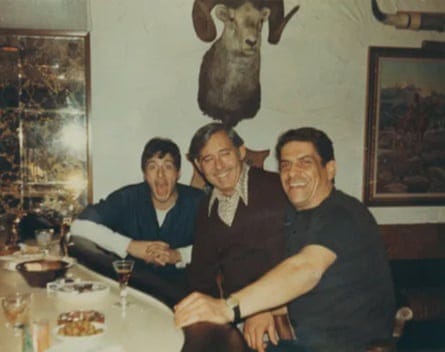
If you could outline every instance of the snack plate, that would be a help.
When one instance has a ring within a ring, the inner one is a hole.
[[[68,336],[59,334],[59,328],[60,330],[64,325],[59,325],[52,330],[53,335],[57,340],[69,343],[77,346],[81,345],[84,346],[89,345],[87,346],[93,345],[97,343],[102,339],[106,332],[106,325],[99,323],[91,323],[98,329],[102,329],[102,332],[93,335],[83,336]]]
[[[54,294],[59,298],[68,302],[77,302],[81,303],[87,301],[94,301],[103,299],[109,292],[109,287],[101,282],[93,281],[89,281],[66,279],[60,279],[47,284],[47,292]]]

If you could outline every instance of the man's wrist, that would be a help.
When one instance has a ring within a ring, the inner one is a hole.
[[[178,263],[180,263],[182,260],[182,256],[180,251],[179,250],[175,250],[176,258],[175,264]]]
[[[240,305],[239,301],[236,297],[231,295],[225,301],[226,306],[232,311],[231,318],[231,322],[236,323],[240,321],[241,319]]]
[[[221,301],[223,305],[225,312],[225,317],[227,318],[227,322],[230,323],[232,323],[234,320],[234,314],[235,314],[232,308],[229,307],[226,302],[226,299],[221,299]]]
[[[133,254],[133,250],[134,240],[130,240],[128,243],[126,250],[127,253],[131,255]]]

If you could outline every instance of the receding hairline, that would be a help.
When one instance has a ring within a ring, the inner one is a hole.
[[[203,126],[195,132],[194,136],[193,136],[189,147],[189,151],[188,155],[190,160],[198,160],[200,156],[201,152],[205,147],[213,136],[217,134],[217,132],[223,131],[226,135],[230,141],[233,147],[238,149],[244,144],[243,140],[234,129],[226,126],[220,123],[214,122]]]
[[[230,139],[229,133],[225,130],[217,130],[210,134],[209,137],[200,149],[199,151],[199,155],[197,157],[198,161],[202,156],[202,153],[203,149],[207,146],[212,138],[217,135],[221,133],[224,135],[229,142],[232,148],[234,148],[239,154],[239,148],[242,146],[237,147],[232,139],[231,137]],[[221,150],[227,149],[227,147],[223,147],[225,148],[221,148]]]

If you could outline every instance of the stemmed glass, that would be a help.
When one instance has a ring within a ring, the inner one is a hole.
[[[31,299],[31,293],[21,293],[17,292],[17,293],[6,295],[2,300],[2,305],[3,311],[8,322],[7,326],[12,326],[14,330],[14,333],[16,336],[20,334],[20,330],[28,323],[29,319],[29,314]]]
[[[127,288],[128,282],[132,272],[134,265],[134,261],[125,259],[123,260],[119,260],[113,261],[113,267],[117,274],[120,287],[120,301],[114,304],[121,307],[126,307],[131,304],[127,301]]]
[[[45,257],[48,253],[48,250],[51,244],[52,239],[54,231],[53,229],[40,229],[35,231],[35,237],[38,245],[43,252]]]

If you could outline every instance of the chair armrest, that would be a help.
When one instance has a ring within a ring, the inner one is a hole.
[[[393,331],[393,338],[398,339],[402,336],[403,332],[406,322],[412,320],[413,318],[413,313],[410,307],[402,307],[397,310],[395,317],[395,319]]]
[[[391,352],[396,351],[396,346],[397,342],[402,335],[406,322],[413,318],[413,314],[412,310],[408,307],[402,307],[397,310],[395,315],[393,331],[392,338],[374,341],[369,344],[366,349],[366,352]]]

